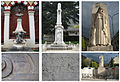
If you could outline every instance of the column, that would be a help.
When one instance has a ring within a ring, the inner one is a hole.
[[[62,4],[58,3],[57,16],[57,23],[55,24],[60,25],[62,24],[61,19],[61,11],[62,13],[61,6],[61,5]]]
[[[31,40],[34,45],[35,43],[35,29],[34,16],[34,11],[28,11],[29,15],[29,21],[30,33],[30,42]]]
[[[9,24],[10,20],[9,22],[10,18],[10,11],[4,11],[4,44],[8,42],[9,40]]]

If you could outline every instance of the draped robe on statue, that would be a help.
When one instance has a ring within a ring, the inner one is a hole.
[[[107,20],[105,14],[104,16],[104,11],[100,8],[99,8],[95,16],[94,24],[94,28],[92,29],[94,29],[93,34],[93,41],[92,39],[93,43],[91,44],[96,45],[100,45],[98,46],[103,45],[108,45],[109,43],[108,35],[107,28]]]
[[[107,6],[103,3],[97,3],[93,5],[92,14],[91,23],[90,30],[90,34],[89,41],[90,43],[87,47],[87,51],[113,51],[113,46],[111,44],[110,35],[109,24]]]

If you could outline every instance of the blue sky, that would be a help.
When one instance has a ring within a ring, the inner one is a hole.
[[[99,2],[93,2],[83,1],[82,4],[82,35],[88,38],[89,38],[89,33],[91,21],[91,16],[93,3],[94,4]],[[104,3],[107,5],[108,10],[108,14],[112,16],[113,16],[113,24],[114,34],[115,35],[117,31],[118,33],[119,27],[119,3],[117,2],[113,2],[115,1],[110,2],[106,1],[107,2],[101,2]],[[109,16],[109,21],[110,29],[111,39],[113,35],[112,24],[111,18]],[[116,14],[117,12],[118,14],[114,16],[112,15]]]
[[[99,62],[99,56],[102,55],[103,55],[105,65],[106,63],[107,65],[110,61],[112,57],[113,58],[117,56],[119,56],[119,54],[117,53],[82,53],[83,56],[93,59],[95,61]]]

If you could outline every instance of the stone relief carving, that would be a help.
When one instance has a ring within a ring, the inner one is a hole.
[[[92,26],[93,31],[93,35],[90,36],[94,36],[90,39],[92,40],[91,43],[93,45],[110,45],[110,41],[107,29],[107,20],[104,9],[100,7],[99,7],[95,15],[93,27]]]
[[[8,76],[12,73],[13,69],[13,64],[11,60],[12,59],[10,59],[7,57],[3,56],[2,59],[2,78],[4,78]]]
[[[103,3],[97,3],[93,5],[92,14],[91,20],[90,33],[89,42],[90,42],[87,48],[87,51],[111,51],[113,50],[113,46],[111,44],[110,34],[109,21],[107,7],[108,6]]]
[[[18,54],[12,53],[13,54],[9,53],[11,54],[2,54],[2,80],[6,80],[4,81],[11,80],[38,80],[39,78],[39,63],[38,56],[39,58],[38,54],[33,54],[35,53],[30,54],[22,53],[16,53]]]

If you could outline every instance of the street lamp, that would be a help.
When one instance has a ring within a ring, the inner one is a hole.
[[[112,25],[113,35],[114,37],[114,33],[113,22],[113,17],[118,14],[120,13],[116,13],[112,15],[110,15],[108,14],[111,19],[112,23]]]

